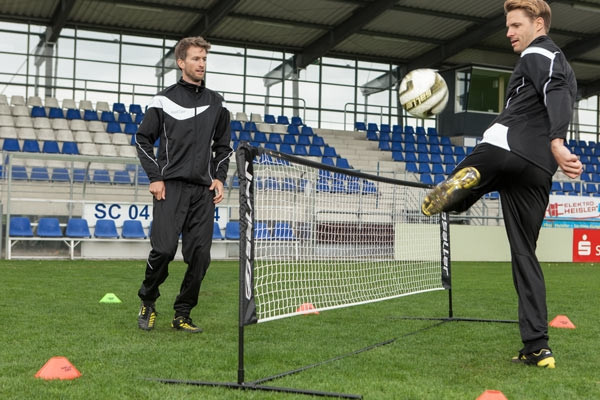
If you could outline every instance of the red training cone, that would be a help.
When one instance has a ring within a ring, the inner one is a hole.
[[[481,394],[476,400],[508,400],[501,391],[495,390],[487,390]]]
[[[551,327],[560,328],[574,329],[576,328],[574,324],[570,321],[568,317],[564,315],[557,315],[549,324]]]
[[[319,314],[319,312],[317,311],[312,303],[304,303],[299,307],[297,308],[296,312],[306,314],[304,315],[311,314]]]
[[[71,380],[80,377],[81,373],[71,364],[67,358],[63,357],[56,356],[47,361],[45,365],[35,374],[35,378],[41,378],[47,380],[57,379],[66,380]]]

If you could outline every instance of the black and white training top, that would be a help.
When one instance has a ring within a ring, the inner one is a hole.
[[[557,170],[557,164],[550,150],[550,140],[557,138],[565,138],[572,115],[577,89],[575,76],[563,53],[549,37],[544,35],[534,39],[521,54],[508,84],[505,108],[484,133],[482,143],[488,143],[501,147],[522,157],[552,174]]]
[[[204,80],[200,86],[194,85],[180,79],[177,83],[158,93],[151,101],[136,134],[136,147],[141,164],[148,176],[150,182],[175,179],[208,186],[216,179],[225,182],[232,150],[230,146],[230,112],[225,108],[222,96],[204,86]],[[157,155],[155,155],[154,144],[160,138]]]

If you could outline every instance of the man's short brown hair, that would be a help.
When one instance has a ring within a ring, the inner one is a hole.
[[[187,50],[191,47],[197,47],[204,48],[207,53],[208,53],[212,45],[201,36],[197,36],[195,37],[189,37],[183,38],[179,41],[175,47],[175,58],[176,60],[180,59],[185,60],[187,54]]]
[[[504,7],[505,14],[511,11],[519,9],[523,10],[528,17],[533,21],[539,17],[543,19],[545,27],[545,32],[548,33],[550,29],[551,21],[551,10],[549,5],[543,0],[505,0]]]

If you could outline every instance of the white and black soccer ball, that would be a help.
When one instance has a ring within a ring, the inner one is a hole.
[[[444,79],[439,73],[432,69],[415,69],[406,74],[402,80],[398,89],[399,100],[402,107],[410,114],[418,118],[426,118],[438,114],[443,111],[448,101],[448,88]]]

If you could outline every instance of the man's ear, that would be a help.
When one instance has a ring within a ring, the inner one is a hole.
[[[185,61],[182,59],[177,59],[176,62],[178,66],[182,71],[185,64]]]
[[[535,29],[536,27],[536,32],[539,32],[540,30],[544,32],[546,32],[544,20],[542,17],[537,17],[534,21]]]

